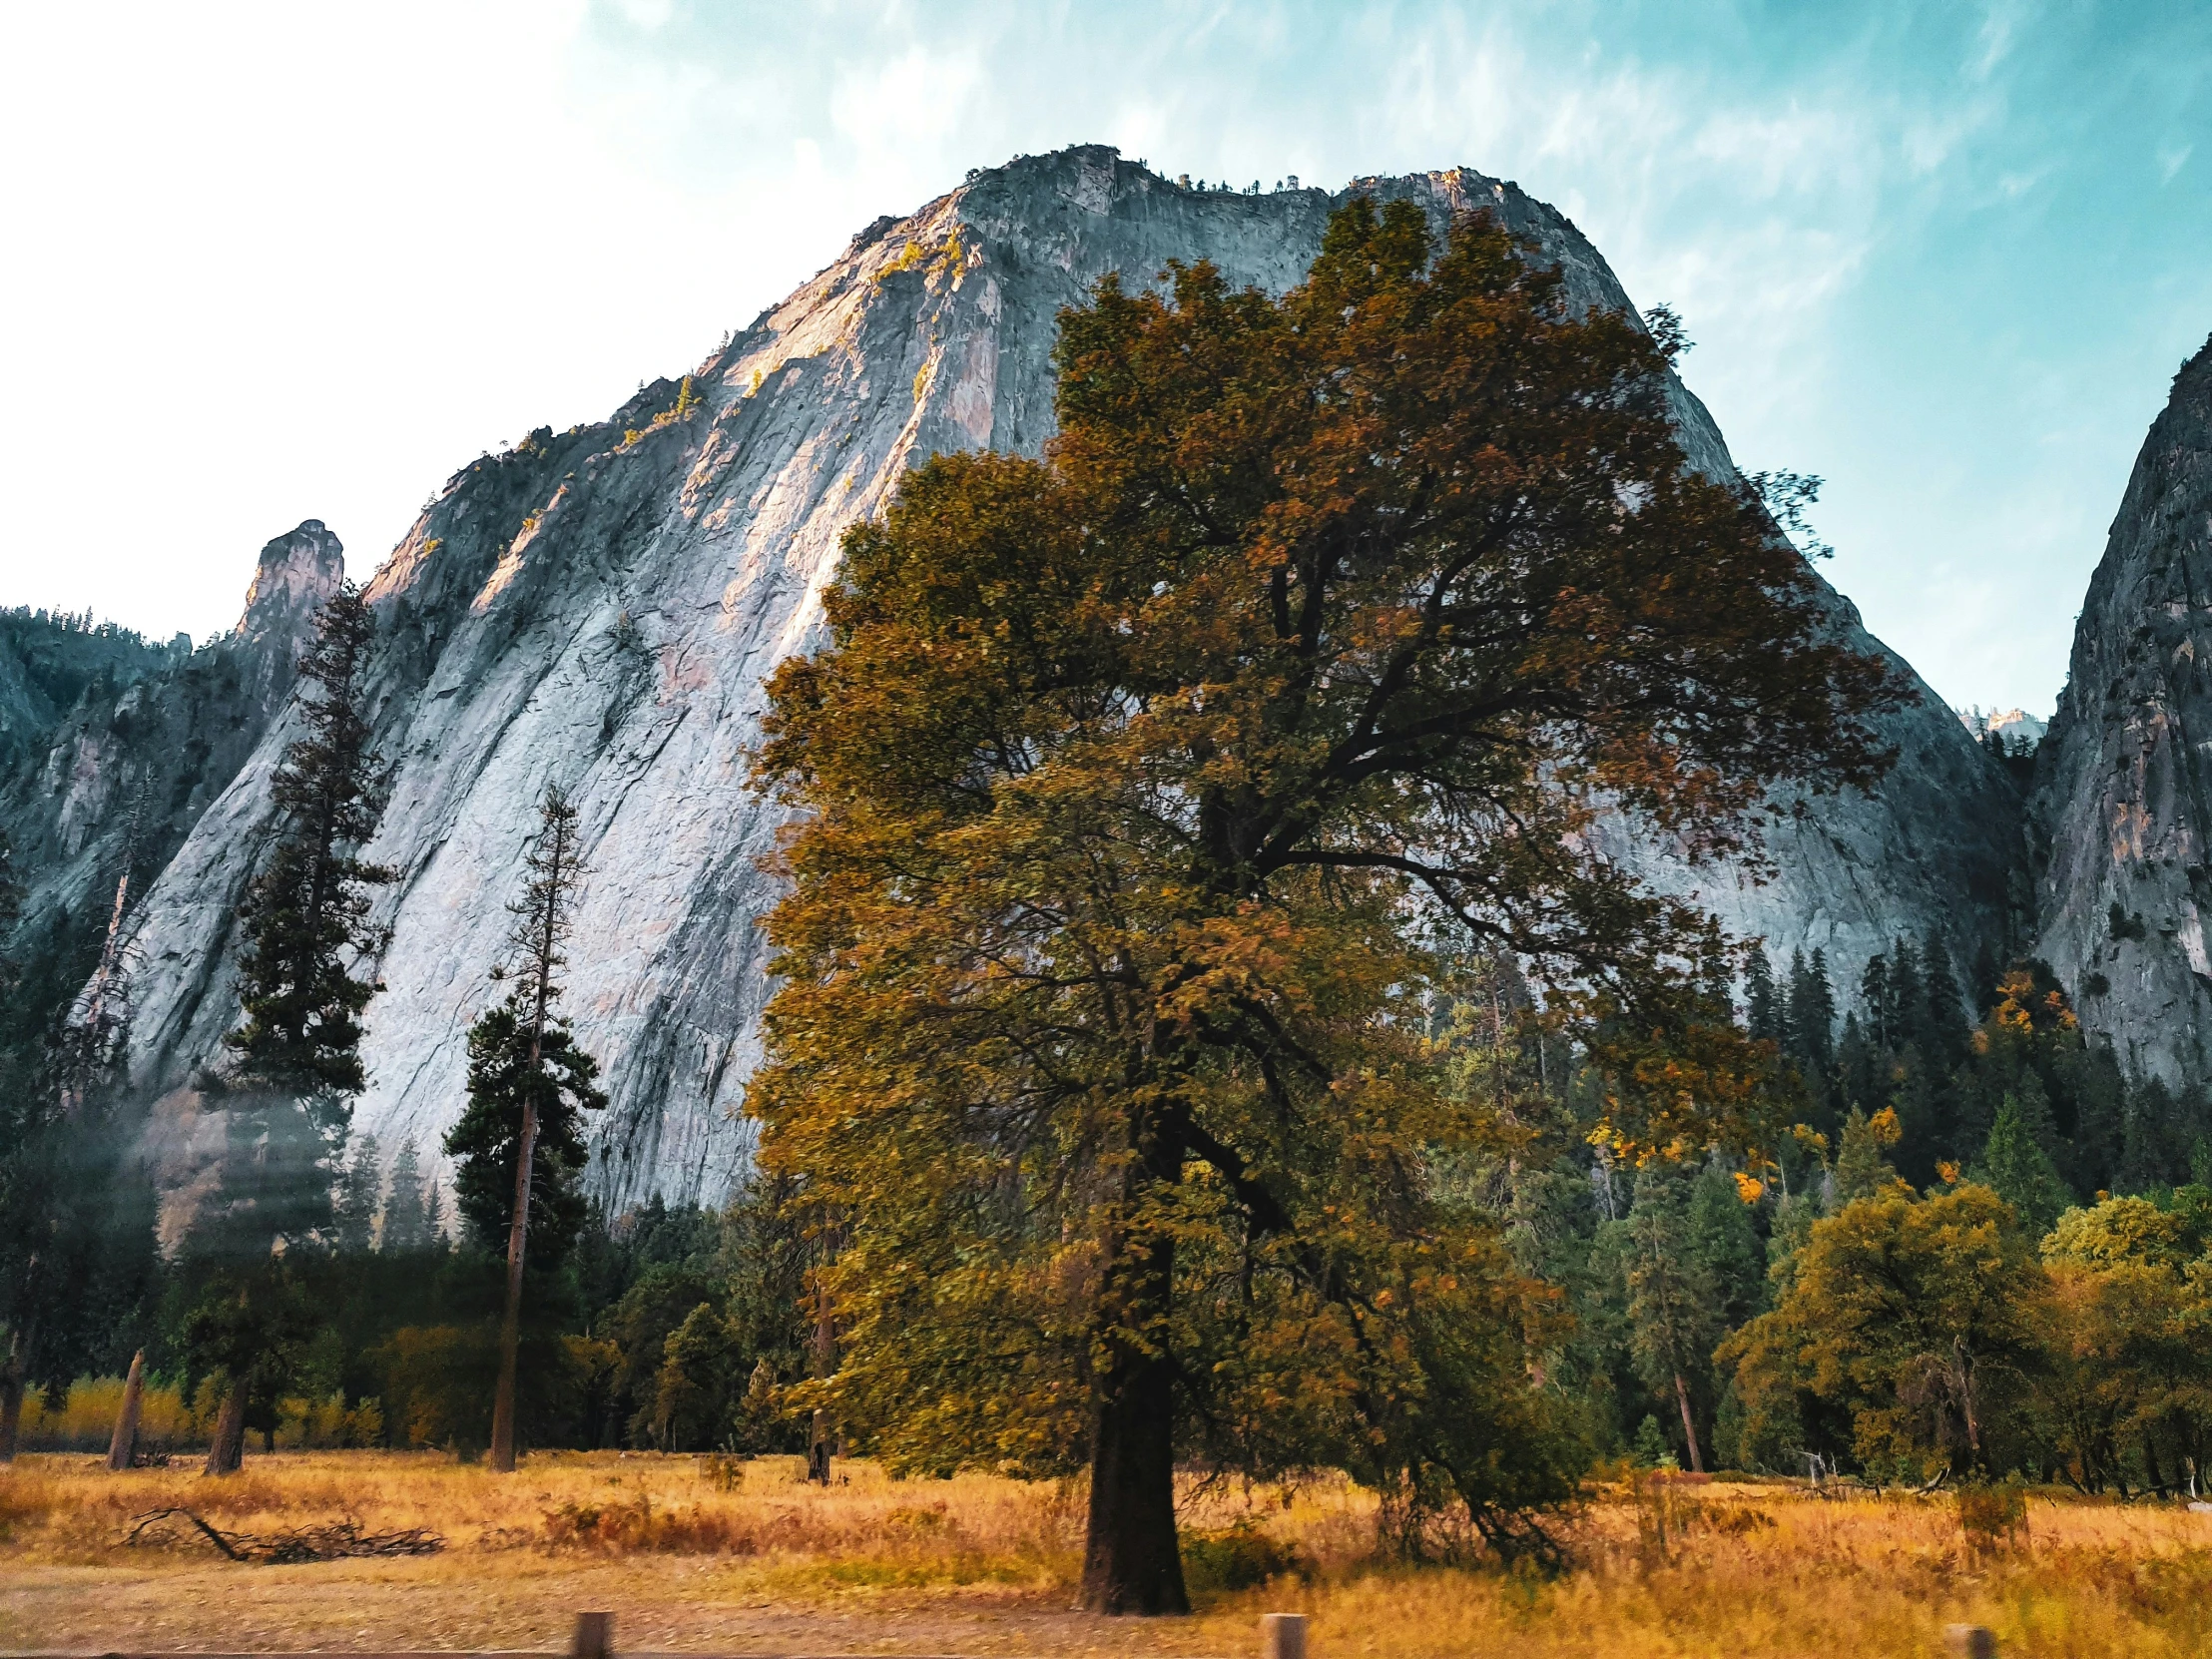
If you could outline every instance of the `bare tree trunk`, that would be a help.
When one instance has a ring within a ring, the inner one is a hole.
[[[112,1435],[106,1466],[112,1471],[121,1471],[131,1467],[134,1460],[142,1408],[145,1354],[141,1349],[134,1357],[129,1369],[122,1400]]]
[[[1955,1382],[1958,1389],[1964,1426],[1974,1467],[1978,1470],[1983,1462],[1977,1412],[1973,1395],[1973,1380],[1971,1366],[1959,1339],[1953,1338],[1953,1368]]]
[[[1165,1236],[1109,1239],[1101,1320],[1107,1331],[1103,1361],[1093,1361],[1089,1506],[1080,1604],[1095,1613],[1152,1615],[1188,1613],[1189,1602],[1181,1568],[1174,1505],[1173,1369],[1156,1336],[1170,1306],[1174,1242]]]
[[[25,1388],[21,1332],[11,1331],[9,1355],[4,1367],[0,1367],[0,1464],[13,1463],[18,1450],[21,1413]]]
[[[246,1428],[245,1415],[250,1384],[250,1377],[243,1373],[235,1378],[220,1409],[204,1473],[211,1476],[238,1473],[243,1465],[243,1452]]]
[[[1699,1442],[1696,1434],[1688,1392],[1682,1376],[1677,1370],[1674,1374],[1674,1382],[1693,1472],[1703,1474],[1705,1469]]]
[[[490,1463],[495,1472],[512,1472],[516,1466],[515,1410],[518,1374],[519,1318],[535,1143],[538,1132],[538,1116],[535,1098],[526,1098],[518,1154],[518,1166],[507,1258],[506,1296],[500,1336],[500,1364],[491,1434]]]
[[[834,1328],[832,1310],[826,1272],[830,1246],[830,1234],[824,1230],[822,1259],[816,1274],[817,1318],[811,1353],[811,1375],[817,1382],[826,1382],[834,1372]],[[808,1453],[808,1479],[826,1486],[830,1484],[833,1428],[828,1408],[818,1406],[813,1415]]]

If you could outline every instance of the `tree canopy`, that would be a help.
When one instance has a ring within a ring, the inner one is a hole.
[[[1730,956],[1707,916],[1643,889],[1586,835],[1600,809],[1639,815],[1696,856],[1749,849],[1772,785],[1866,783],[1887,760],[1865,718],[1896,694],[1884,668],[1833,640],[1817,583],[1747,487],[1694,472],[1666,417],[1667,356],[1628,316],[1572,305],[1558,276],[1486,217],[1462,220],[1439,250],[1416,208],[1357,201],[1337,215],[1309,279],[1280,298],[1230,288],[1209,266],[1171,267],[1165,292],[1106,282],[1061,320],[1057,436],[1044,458],[949,454],[916,469],[885,518],[848,534],[825,650],[777,671],[758,775],[804,816],[784,854],[793,889],[772,920],[782,980],[753,1097],[771,1166],[793,1173],[844,1246],[829,1268],[841,1356],[824,1395],[897,1464],[1090,1467],[1085,1599],[1110,1612],[1181,1608],[1171,1477],[1179,1454],[1258,1474],[1336,1461],[1418,1510],[1451,1501],[1499,1548],[1527,1541],[1519,1516],[1566,1491],[1572,1468],[1526,1371],[1554,1304],[1480,1225],[1439,1202],[1432,1155],[1493,1136],[1491,1104],[1454,1093],[1417,1012],[1448,991],[1445,936],[1524,962],[1584,1027],[1616,1079],[1602,1133],[1626,1148],[1744,1137],[1764,1066],[1713,994]]]

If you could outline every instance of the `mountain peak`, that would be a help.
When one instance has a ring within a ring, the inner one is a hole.
[[[301,632],[322,604],[336,591],[344,576],[342,543],[318,520],[310,519],[265,544],[247,593],[242,617],[233,632],[235,638],[258,642],[282,633]]]

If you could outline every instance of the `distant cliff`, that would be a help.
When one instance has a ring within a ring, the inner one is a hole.
[[[391,795],[371,855],[401,872],[378,896],[376,919],[389,927],[364,1055],[372,1080],[357,1120],[385,1140],[432,1141],[460,1104],[466,1025],[488,998],[535,797],[553,779],[581,806],[591,869],[576,927],[570,1010],[613,1095],[591,1176],[607,1198],[717,1196],[743,1161],[747,1136],[738,1111],[758,1052],[767,953],[756,923],[774,897],[755,860],[774,843],[780,820],[744,783],[767,671],[814,641],[842,529],[886,504],[907,468],[933,451],[983,446],[1035,453],[1052,431],[1055,316],[1109,271],[1149,282],[1170,260],[1213,260],[1233,279],[1279,291],[1304,276],[1331,213],[1354,190],[1416,200],[1436,220],[1481,207],[1537,242],[1585,305],[1628,305],[1606,263],[1565,218],[1515,188],[1464,169],[1262,195],[1188,189],[1089,146],[988,171],[905,219],[877,221],[826,270],[680,381],[656,380],[603,423],[531,437],[454,475],[370,587],[383,635],[371,707]],[[1689,873],[1669,848],[1614,828],[1612,849],[1658,883],[1695,890],[1738,930],[1766,934],[1778,954],[1824,946],[1843,985],[1894,933],[1943,932],[1959,961],[2003,941],[2018,795],[1952,715],[1914,679],[1920,698],[1887,725],[1902,762],[1879,796],[1835,800],[1773,839],[1779,878],[1762,887],[1732,869]],[[149,1088],[183,1092],[234,1017],[232,911],[269,830],[269,779],[292,727],[278,718],[232,777],[213,755],[180,801],[213,789],[139,910],[135,1072]],[[1701,403],[1677,385],[1674,408],[1689,454],[1708,472],[1731,471],[1726,447]],[[102,759],[86,789],[109,791],[97,821],[111,835],[124,776]],[[1874,650],[1847,601],[1832,599],[1833,627]]]
[[[2212,1077],[2212,957],[2207,957],[2206,920],[2212,913],[2212,340],[2177,373],[2167,406],[2152,425],[2135,465],[2077,623],[2067,682],[2039,757],[2033,820],[2048,848],[2038,889],[2038,951],[2074,991],[2083,1023],[2112,1041],[2124,1064],[2175,1080]]]
[[[24,937],[67,952],[84,949],[105,928],[117,881],[129,868],[135,890],[164,868],[206,812],[256,751],[289,695],[296,660],[317,608],[342,578],[342,549],[321,523],[310,521],[264,547],[238,627],[197,650],[145,647],[130,636],[94,631],[78,635],[75,654],[43,678],[45,686],[69,691],[67,710],[48,709],[0,776],[0,821],[27,880]]]

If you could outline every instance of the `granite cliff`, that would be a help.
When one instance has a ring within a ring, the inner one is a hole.
[[[2033,820],[2044,846],[2037,890],[2038,951],[2074,991],[2082,1023],[2110,1040],[2124,1065],[2175,1081],[2207,1076],[2207,1038],[2212,1035],[2212,965],[2204,929],[2212,904],[2212,339],[2183,366],[2141,449],[2078,620],[2066,684],[2039,756]]]
[[[768,987],[757,919],[773,897],[754,860],[773,843],[779,819],[746,791],[744,753],[757,728],[763,675],[813,639],[842,529],[886,504],[905,469],[933,451],[984,446],[1034,453],[1051,433],[1054,315],[1109,271],[1149,281],[1169,260],[1213,260],[1232,279],[1280,291],[1304,275],[1332,210],[1353,190],[1415,200],[1435,219],[1482,207],[1537,243],[1583,304],[1626,307],[1629,300],[1597,252],[1562,215],[1511,186],[1465,169],[1261,195],[1192,189],[1087,146],[981,173],[911,216],[874,223],[830,266],[683,378],[649,384],[604,423],[530,437],[453,475],[369,585],[384,637],[371,702],[390,798],[370,856],[401,871],[376,900],[387,935],[364,1056],[372,1080],[357,1120],[384,1140],[432,1142],[458,1109],[467,1023],[486,1001],[535,797],[551,779],[581,805],[591,870],[576,928],[569,1009],[612,1094],[591,1178],[607,1199],[716,1197],[743,1163],[748,1135],[739,1113]],[[1763,886],[1734,868],[1689,873],[1668,848],[1615,827],[1611,847],[1658,883],[1695,890],[1737,930],[1765,935],[1776,952],[1825,947],[1841,986],[1895,933],[1944,932],[1957,960],[2003,942],[2019,812],[2016,791],[1949,712],[1913,677],[1918,700],[1888,725],[1901,762],[1879,794],[1833,800],[1771,841],[1779,876]],[[269,777],[293,729],[278,717],[195,819],[136,913],[135,1076],[189,1116],[192,1078],[234,1017],[232,914],[267,832]],[[1674,410],[1692,459],[1714,474],[1733,466],[1704,405],[1677,384]],[[312,587],[273,577],[255,589],[292,618]],[[1867,649],[1881,649],[1838,595],[1832,625]]]
[[[25,929],[34,936],[64,935],[64,949],[82,949],[105,928],[116,881],[128,871],[135,891],[159,872],[256,751],[289,695],[296,660],[319,606],[343,577],[341,544],[319,522],[309,521],[263,548],[238,625],[194,652],[181,640],[164,649],[127,651],[114,634],[87,633],[80,661],[34,678],[49,686],[85,683],[72,703],[26,725],[10,763],[0,766],[0,822],[26,878]]]

